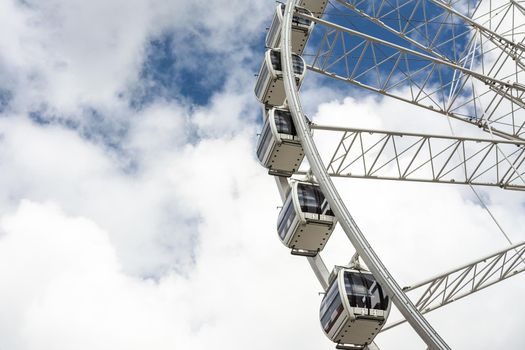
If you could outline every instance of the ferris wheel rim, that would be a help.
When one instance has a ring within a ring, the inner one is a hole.
[[[321,158],[306,123],[298,90],[293,73],[291,41],[292,23],[294,13],[293,9],[297,4],[298,0],[287,0],[281,38],[281,59],[283,70],[283,77],[286,96],[291,113],[306,156],[323,192],[338,218],[341,225],[356,250],[379,281],[385,285],[385,289],[391,294],[394,302],[413,328],[431,349],[442,350],[451,349],[448,345],[432,327],[402,290],[383,264],[366,239],[353,219],[341,198],[331,179],[323,165]]]

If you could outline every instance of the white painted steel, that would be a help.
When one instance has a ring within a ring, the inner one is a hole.
[[[488,84],[496,84],[501,87],[514,89],[517,91],[525,91],[525,87],[520,84],[515,84],[505,81],[483,74],[476,72],[452,62],[443,59],[419,52],[379,38],[333,23],[321,19],[314,16],[309,16],[301,13],[300,16],[311,20],[315,22],[335,29],[341,32],[349,33],[351,35],[359,37],[371,42],[378,43],[397,50],[400,52],[406,53],[433,63],[445,66],[466,74],[466,75],[474,77]]]
[[[320,19],[308,17],[324,27],[326,31],[307,67],[312,71],[387,96],[475,125],[485,130],[507,139],[523,140],[525,136],[525,91],[523,82],[525,71],[517,62],[522,53],[519,45],[502,44],[493,37],[491,41],[481,34],[468,40],[467,48],[459,44],[452,45],[454,54],[448,56],[435,50],[433,45],[418,43],[415,35],[388,27],[379,20],[383,17],[373,13],[371,18],[362,8],[355,11],[372,22],[371,26],[379,26],[397,35],[404,46],[348,28],[344,26]],[[438,47],[456,38],[453,37],[440,44],[438,34],[434,35],[432,43],[437,40]],[[409,61],[416,61],[420,62],[414,69],[408,70]],[[448,79],[442,80],[442,74],[452,74],[452,80]],[[430,20],[420,25],[431,28],[433,24]],[[497,42],[513,52],[508,52],[496,44]],[[401,87],[409,89],[412,93],[406,93]],[[416,3],[426,2],[434,3],[430,0],[423,0]],[[459,22],[464,19],[455,15]],[[475,65],[470,64],[477,61],[482,62]],[[410,21],[410,19],[400,18],[400,20]],[[364,6],[364,0],[358,3]],[[466,52],[457,52],[465,48]],[[416,47],[420,50],[410,49]]]
[[[454,302],[525,271],[525,261],[523,257],[525,254],[525,242],[522,242],[462,266],[419,283],[402,288],[407,293],[419,290],[423,290],[415,304],[422,313],[427,313]],[[405,322],[405,320],[400,320],[386,324],[382,331],[388,330]]]
[[[310,125],[311,129],[331,133],[330,139],[339,138],[340,140],[326,165],[330,176],[407,181],[494,186],[511,190],[525,190],[525,181],[521,178],[525,172],[525,142],[474,138],[466,137],[397,132],[316,125]]]
[[[524,65],[521,61],[525,46],[521,43],[514,42],[481,24],[469,17],[456,10],[449,4],[441,0],[425,0],[435,5],[448,14],[448,18],[452,21],[458,18],[471,27],[476,33],[471,33],[470,36],[474,36],[478,33],[494,43],[494,45],[498,47],[512,57],[516,61],[519,66],[524,67]],[[360,9],[352,3],[346,0],[336,0],[337,2],[379,25],[383,28],[402,37],[409,42],[425,51],[429,51],[432,55],[446,59],[448,59],[435,51],[423,45],[418,41],[407,36],[405,32],[401,32],[384,23],[381,18]],[[427,24],[434,24],[437,28],[441,23],[433,23],[433,18],[427,18]],[[410,22],[413,18],[404,18],[405,21]],[[405,5],[402,3],[397,6],[401,7]],[[390,2],[389,3],[392,7],[394,3]]]
[[[325,169],[314,142],[305,119],[293,73],[291,42],[291,27],[294,7],[298,0],[288,0],[285,11],[281,48],[281,58],[286,96],[298,134],[303,143],[307,158],[324,194],[328,200],[332,209],[338,218],[343,229],[354,246],[375,277],[387,292],[396,306],[425,343],[433,350],[451,349],[421,314],[394,279],[370,245],[350,214]]]

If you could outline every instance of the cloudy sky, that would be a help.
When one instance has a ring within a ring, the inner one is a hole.
[[[145,349],[330,349],[333,345],[323,336],[318,319],[321,288],[304,258],[291,256],[277,239],[275,224],[280,200],[272,178],[256,162],[254,149],[261,126],[260,108],[252,92],[263,51],[264,29],[270,24],[275,2],[267,0],[110,0],[0,0],[0,323],[0,350]],[[416,282],[504,247],[505,240],[468,189],[457,186],[346,180],[337,182],[351,212],[385,263],[402,285]],[[429,315],[430,321],[454,349],[525,349],[523,326],[525,279],[520,275]],[[365,127],[448,132],[447,119],[387,99],[333,86],[314,76],[302,87],[306,110],[315,122]],[[479,190],[513,241],[525,240],[524,194],[484,188]],[[423,344],[407,326],[380,335],[376,342],[384,349],[423,349]],[[354,251],[340,230],[336,230],[324,257],[329,266],[347,263]]]

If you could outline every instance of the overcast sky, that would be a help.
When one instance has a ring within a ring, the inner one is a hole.
[[[267,0],[89,0],[0,0],[0,350],[165,349],[189,350],[284,349],[320,350],[334,348],[321,331],[318,316],[321,288],[304,258],[292,256],[276,237],[276,221],[280,200],[274,181],[256,161],[254,148],[261,125],[260,107],[252,92],[263,51],[264,29],[269,26],[276,2]],[[358,224],[401,285],[411,284],[504,247],[507,243],[470,191],[460,186],[354,180],[336,181]],[[454,349],[524,349],[525,278],[518,276],[431,314],[429,320]],[[314,122],[411,131],[448,132],[448,122],[443,118],[391,100],[332,86],[313,76],[302,90],[305,107]],[[524,194],[480,187],[480,192],[514,242],[525,240]],[[381,349],[424,349],[415,332],[404,326],[377,337]],[[323,255],[329,266],[346,263],[355,251],[338,228]]]

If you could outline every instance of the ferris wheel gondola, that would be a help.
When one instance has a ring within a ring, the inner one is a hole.
[[[284,88],[283,75],[281,60],[281,53],[280,49],[269,49],[265,54],[263,62],[258,75],[258,79],[255,88],[255,94],[258,100],[265,105],[270,106],[280,106],[284,104],[286,97]],[[293,54],[292,60],[293,60],[295,82],[298,87],[300,87],[304,77],[306,69],[306,65],[304,60],[300,55]]]
[[[264,124],[257,146],[257,156],[262,165],[266,167],[271,175],[290,177],[298,169],[304,157],[304,152],[296,130],[290,113],[287,109],[281,108],[273,108],[268,111],[268,115]]]
[[[314,256],[324,248],[329,238],[335,227],[337,220],[319,186],[312,183],[293,181],[290,186],[289,192],[279,215],[277,227],[279,236],[283,244],[292,250],[292,254],[297,255]]]
[[[321,325],[326,335],[342,349],[360,349],[371,343],[384,325],[390,311],[391,302],[378,282],[370,272],[362,269],[337,267],[332,273],[330,285],[322,301],[320,309],[320,317]]]
[[[303,51],[309,36],[313,29],[314,23],[310,20],[294,15],[292,25],[292,52],[299,54],[303,52]],[[283,18],[285,7],[284,3],[277,5],[273,20],[266,37],[266,46],[270,48],[278,48],[280,45]],[[300,7],[296,7],[295,10],[298,13],[304,14],[312,16],[312,13],[307,9]]]

